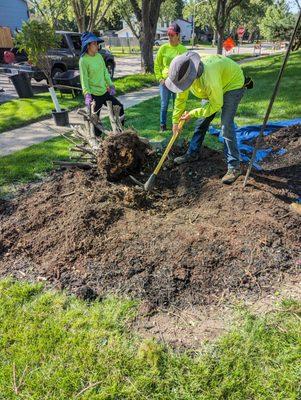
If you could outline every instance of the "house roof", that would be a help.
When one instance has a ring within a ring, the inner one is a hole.
[[[177,20],[179,20],[192,24],[192,21],[190,21],[186,19],[181,18],[177,18]]]
[[[118,33],[116,34],[126,31],[131,31],[131,30],[129,26],[127,26],[115,32]]]

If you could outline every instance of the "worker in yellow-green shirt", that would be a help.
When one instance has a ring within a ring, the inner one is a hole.
[[[159,82],[160,86],[161,108],[160,115],[160,123],[161,131],[167,131],[167,112],[170,99],[172,97],[174,102],[175,96],[176,95],[165,86],[165,80],[168,75],[168,71],[170,64],[175,57],[186,52],[187,50],[185,46],[180,43],[180,34],[181,30],[179,25],[177,23],[173,23],[168,27],[167,33],[169,38],[169,42],[161,46],[158,51],[157,55],[155,59],[154,68],[156,78]]]
[[[209,126],[216,113],[221,110],[221,132],[224,143],[224,151],[228,168],[226,175],[222,179],[223,183],[231,184],[241,175],[239,151],[234,126],[234,118],[239,104],[245,92],[245,80],[243,72],[240,66],[235,62],[229,58],[219,55],[214,55],[201,58],[199,54],[192,51],[186,53],[175,58],[172,62],[169,69],[169,75],[165,82],[166,87],[173,92],[177,94],[173,114],[173,134],[177,134],[179,129],[178,124],[180,120],[188,121],[192,118],[197,118],[195,129],[187,153],[180,157],[175,158],[174,163],[179,164],[187,162],[197,161],[200,153],[200,149]],[[185,111],[188,97],[190,90],[196,97],[200,99],[200,107],[190,111]]]
[[[107,101],[111,101],[113,105],[118,105],[120,108],[120,119],[123,124],[124,122],[124,107],[115,96],[116,91],[102,56],[99,53],[98,43],[103,41],[102,39],[96,36],[91,32],[86,32],[81,35],[82,47],[79,64],[81,84],[85,100],[86,107],[90,107],[93,100],[96,102],[95,106],[96,112],[99,116],[102,106],[107,104]],[[100,136],[101,132],[95,126],[95,133]]]

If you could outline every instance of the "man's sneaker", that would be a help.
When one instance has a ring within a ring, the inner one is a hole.
[[[229,168],[228,169],[227,173],[223,176],[222,181],[222,183],[227,184],[232,184],[242,173],[242,171],[238,168],[239,169]]]
[[[166,124],[161,124],[160,127],[160,131],[163,132],[167,131],[167,127]]]
[[[199,155],[198,153],[188,154],[190,153],[186,153],[182,156],[177,157],[174,159],[174,163],[178,165],[184,164],[185,163],[194,162],[198,160],[199,159]]]

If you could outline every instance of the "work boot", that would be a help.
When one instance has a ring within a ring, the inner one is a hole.
[[[174,159],[174,163],[178,165],[184,164],[185,163],[194,162],[198,160],[199,158],[199,154],[197,153],[188,154],[190,153],[186,153],[182,156],[177,157]]]
[[[241,169],[239,168],[228,168],[228,169],[227,173],[223,176],[222,181],[222,183],[227,184],[232,184],[242,173]]]
[[[163,132],[167,131],[167,127],[166,124],[161,124],[160,127],[160,131]]]

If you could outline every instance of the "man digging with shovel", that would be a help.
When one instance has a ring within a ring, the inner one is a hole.
[[[243,72],[240,66],[232,60],[226,57],[219,55],[208,56],[201,59],[198,53],[190,51],[182,55],[177,56],[170,64],[169,75],[165,82],[166,87],[173,92],[177,94],[173,114],[173,134],[176,135],[179,131],[179,121],[183,121],[187,122],[192,118],[198,118],[196,124],[193,136],[188,149],[187,153],[180,157],[175,158],[174,162],[179,165],[183,163],[196,161],[199,157],[200,149],[209,126],[218,111],[222,109],[221,118],[221,130],[224,141],[224,150],[228,168],[226,175],[222,179],[222,183],[231,184],[241,175],[239,152],[234,127],[234,119],[239,103],[243,97],[245,80]],[[189,90],[197,97],[203,100],[200,107],[189,112],[185,111],[186,103],[189,94]]]

